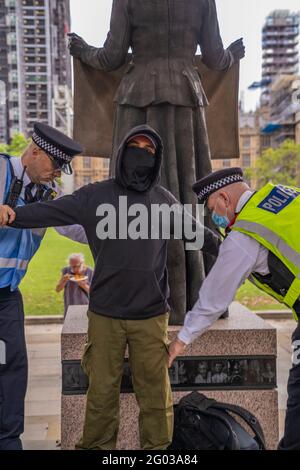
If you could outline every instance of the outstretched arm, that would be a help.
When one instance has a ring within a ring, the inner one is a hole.
[[[161,189],[167,202],[170,207],[174,207],[174,211],[171,218],[171,234],[176,238],[176,233],[180,233],[180,238],[184,240],[186,245],[186,249],[202,250],[207,252],[214,257],[218,256],[219,249],[221,242],[220,238],[210,229],[202,224],[201,221],[194,217],[187,208],[178,201],[172,193],[161,187]]]
[[[78,242],[84,244],[88,244],[88,242],[84,228],[80,225],[77,224],[75,225],[59,227],[55,227],[55,229],[60,235],[65,237],[76,242]],[[59,199],[65,196],[59,187],[57,190],[58,194],[56,199]]]
[[[198,337],[202,335],[222,314],[229,306],[233,300],[237,290],[245,280],[256,268],[259,258],[260,245],[257,241],[243,234],[232,232],[222,244],[219,255],[216,262],[208,275],[204,281],[199,292],[199,297],[193,308],[186,314],[184,325],[181,329],[176,340],[174,340],[169,349],[169,367],[177,356],[181,354],[185,347]]]
[[[221,239],[217,236],[215,232],[201,223],[199,219],[198,221],[187,209],[184,209],[184,214],[183,239],[189,248],[190,244],[191,244],[202,251],[206,252],[216,258],[218,256],[219,250],[221,243]],[[185,224],[187,224],[191,228],[187,231],[191,232],[187,237]],[[202,246],[198,246],[199,242],[200,242]],[[192,234],[194,238],[190,238]]]
[[[86,198],[85,194],[82,190],[78,190],[74,194],[65,196],[57,200],[46,202],[39,202],[16,208],[11,214],[9,220],[7,220],[7,211],[4,209],[8,206],[2,206],[0,209],[0,214],[1,218],[0,223],[3,225],[7,224],[15,228],[34,228],[57,227],[76,224],[85,225],[86,204],[85,202]],[[14,218],[13,214],[15,214],[15,220]]]
[[[117,69],[125,63],[127,54],[130,47],[130,41],[131,37],[130,32],[130,25],[128,11],[128,0],[114,0],[113,2],[110,26],[110,30],[105,43],[103,47],[101,48],[90,46],[79,36],[73,33],[69,34],[70,42],[69,46],[71,55],[78,58],[83,62],[99,70],[110,71]]]

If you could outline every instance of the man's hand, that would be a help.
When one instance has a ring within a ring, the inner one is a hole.
[[[81,55],[84,49],[85,51],[85,49],[90,46],[84,41],[84,39],[79,36],[75,33],[69,33],[68,35],[69,39],[69,43],[68,48],[69,46],[70,54],[74,57],[81,58]]]
[[[13,209],[6,205],[2,205],[1,207],[0,205],[0,226],[5,226],[14,222],[16,215]]]
[[[70,273],[66,273],[63,277],[62,280],[65,286],[69,281],[71,277],[72,277]]]
[[[62,276],[56,288],[56,292],[58,293],[65,288],[71,277],[71,275],[70,273],[66,273],[66,274]]]
[[[172,365],[174,360],[176,359],[176,357],[183,353],[186,348],[187,345],[178,338],[175,339],[177,340],[172,341],[169,347],[169,367],[170,369]]]
[[[235,63],[245,57],[245,48],[242,37],[231,44],[228,49],[230,50],[234,58],[234,61]]]
[[[89,293],[90,288],[89,284],[85,281],[79,281],[78,280],[77,285],[81,288],[86,292]]]

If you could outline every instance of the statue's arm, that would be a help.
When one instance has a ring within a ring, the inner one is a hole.
[[[199,44],[201,48],[203,62],[211,69],[220,71],[229,69],[233,64],[244,57],[245,53],[245,49],[242,38],[240,39],[229,46],[228,49],[224,49],[223,42],[220,33],[219,25],[215,0],[205,0],[205,4],[203,10],[203,22],[200,33],[199,40]]]
[[[127,54],[130,47],[130,41],[131,37],[130,24],[128,12],[128,0],[114,0],[113,3],[110,24],[110,29],[103,47],[99,48],[88,45],[84,40],[75,34],[72,33],[69,35],[70,39],[70,44],[69,46],[71,55],[78,58],[83,62],[97,69],[101,70],[110,71],[115,70],[122,66],[126,61]]]

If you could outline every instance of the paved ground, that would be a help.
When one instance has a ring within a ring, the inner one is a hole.
[[[61,380],[60,347],[60,336],[62,325],[34,325],[26,327],[29,362],[29,384],[26,402],[26,415],[25,432],[23,438],[25,449],[59,449],[57,442],[60,438],[60,402]],[[291,320],[273,320],[268,322],[278,330],[278,380],[280,429],[282,433],[286,401],[286,383],[291,360],[290,340],[292,331],[295,327],[295,322]]]
[[[35,325],[26,327],[26,332],[28,348],[29,368],[29,382],[26,400],[26,411],[25,432],[23,436],[24,446],[27,449],[57,449],[56,441],[60,440],[60,410],[61,376],[60,337],[62,325],[53,325]]]
[[[283,434],[285,414],[286,405],[287,397],[287,392],[286,387],[288,378],[289,370],[291,366],[291,357],[292,353],[291,346],[291,336],[296,326],[295,320],[270,320],[267,322],[277,329],[278,348],[277,367],[277,372],[278,376],[277,381],[278,385],[279,405],[279,419],[280,435]]]

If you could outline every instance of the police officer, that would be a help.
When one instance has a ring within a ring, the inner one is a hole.
[[[40,246],[45,230],[16,230],[12,228],[0,228],[0,339],[2,353],[0,357],[0,450],[22,450],[22,445],[20,437],[24,429],[24,401],[27,384],[27,357],[24,330],[24,317],[22,297],[18,287],[26,272],[29,262]],[[20,159],[4,154],[0,154],[0,203],[11,207],[22,206],[34,202],[51,200],[61,195],[54,179],[61,176],[62,171],[68,174],[72,174],[71,162],[73,157],[82,152],[81,146],[53,128],[41,123],[36,123],[31,142]],[[84,231],[81,226],[73,226],[57,228],[59,233],[76,241],[87,243]]]
[[[233,168],[212,173],[195,184],[193,188],[200,202],[206,205],[207,209],[216,225],[226,230],[227,235],[221,246],[216,263],[201,287],[198,300],[191,311],[187,312],[184,325],[175,340],[171,344],[169,350],[169,366],[195,338],[203,334],[232,302],[239,287],[248,277],[258,287],[292,309],[294,317],[298,324],[292,337],[294,353],[293,365],[290,371],[288,386],[288,398],[284,437],[279,444],[279,449],[292,450],[300,450],[300,327],[299,323],[300,309],[300,239],[299,235],[300,189],[269,183],[257,192],[252,191],[243,179],[243,171],[239,168]]]

